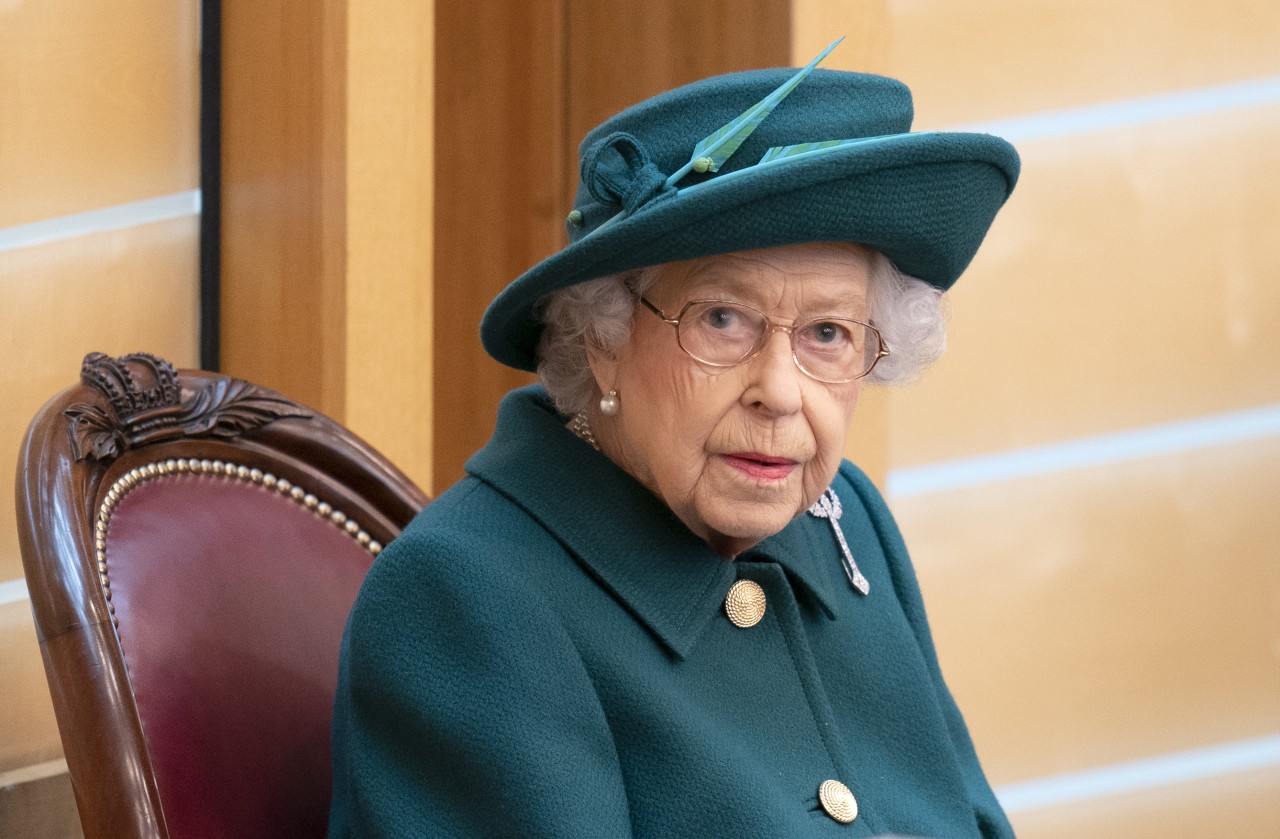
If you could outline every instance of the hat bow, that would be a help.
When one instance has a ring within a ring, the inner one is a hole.
[[[675,189],[666,186],[667,175],[660,170],[641,141],[633,135],[625,132],[614,132],[596,143],[584,155],[581,166],[582,179],[591,195],[602,204],[621,207],[629,216],[666,191],[674,195]]]

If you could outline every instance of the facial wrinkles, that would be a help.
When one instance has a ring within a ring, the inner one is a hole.
[[[718,439],[714,439],[710,447],[714,453],[719,454],[755,452],[782,457],[787,457],[803,462],[810,460],[815,453],[815,445],[812,435],[808,433],[801,422],[760,421],[741,411],[726,418],[725,426]]]
[[[819,459],[820,449],[815,432],[822,427],[823,417],[816,416],[806,391],[809,386],[795,377],[802,375],[794,371],[788,349],[778,358],[769,359],[768,363],[782,366],[781,375],[789,380],[775,387],[797,387],[800,392],[774,401],[786,401],[785,407],[745,404],[742,397],[734,398],[726,407],[705,445],[706,469],[713,468],[715,458],[724,455],[750,455],[757,454],[794,460],[798,466],[789,481],[799,482],[798,492],[779,494],[770,502],[789,518],[801,511],[826,484],[827,458]],[[734,384],[734,394],[748,394],[754,386]],[[747,371],[743,365],[741,378],[751,380],[760,378]],[[816,483],[822,483],[816,491],[811,488]],[[808,501],[798,505],[797,497]]]
[[[746,415],[756,417],[774,453],[795,458],[800,462],[803,487],[802,501],[795,513],[808,506],[826,486],[838,465],[841,445],[832,445],[832,436],[837,435],[842,439],[847,417],[842,414],[833,417],[831,407],[839,402],[839,396],[830,392],[831,387],[805,378],[797,378],[799,392],[799,407],[791,414],[761,416],[761,412]],[[800,455],[788,451],[788,446],[796,446]],[[788,355],[787,364],[793,363]],[[797,377],[804,376],[796,371]]]
[[[638,444],[657,428],[678,428],[682,421],[680,405],[696,404],[700,384],[695,379],[696,371],[681,363],[679,358],[671,358],[675,363],[664,363],[659,343],[665,335],[643,335],[639,344],[641,358],[629,372],[642,377],[654,377],[641,391],[671,394],[673,398],[656,401],[652,404],[627,404],[624,409],[623,422],[635,429],[622,437],[621,445],[624,468],[661,497],[669,498],[670,489],[661,485],[659,476],[655,475],[646,452]],[[695,462],[696,451],[681,451],[679,455],[691,464]],[[683,441],[679,435],[673,435],[672,445],[680,445]],[[623,381],[623,393],[633,392]]]
[[[614,458],[717,549],[729,556],[782,527],[820,494],[838,467],[845,432],[859,388],[858,384],[827,385],[808,378],[795,367],[787,335],[774,332],[760,354],[735,368],[708,367],[693,360],[679,348],[673,328],[638,310],[631,339],[616,358],[617,378],[600,384],[620,389],[624,408],[616,423]],[[752,254],[667,266],[646,295],[670,316],[691,299],[732,299],[758,307],[779,325],[790,325],[796,318],[820,315],[856,316],[862,296],[855,263],[792,258],[778,263]],[[760,486],[738,474],[723,456],[760,454],[796,460],[797,468],[783,480]],[[848,277],[840,269],[849,264]]]
[[[756,388],[760,404],[742,410],[738,398],[725,401],[724,415],[707,441],[707,452],[716,454],[753,452],[794,459],[805,465],[817,454],[810,403],[813,398],[829,398],[829,394],[813,394],[812,390],[827,387],[810,380],[795,367],[788,336],[773,334],[758,356],[734,368],[722,368],[703,365],[681,353],[668,369],[671,375],[666,383],[679,397],[676,401],[686,404],[695,404],[706,397],[706,389],[723,383],[728,390],[744,394]],[[777,367],[763,373],[748,369],[756,364]],[[738,380],[731,384],[724,379]]]
[[[764,258],[746,254],[731,254],[711,263],[690,268],[674,285],[668,314],[672,315],[692,299],[721,299],[749,304],[759,309],[778,325],[791,325],[794,321],[826,316],[850,317],[859,320],[865,320],[866,298],[863,289],[851,289],[848,277],[831,275],[829,266],[819,265],[816,259],[807,260],[811,265],[790,270],[777,282],[779,271]]]

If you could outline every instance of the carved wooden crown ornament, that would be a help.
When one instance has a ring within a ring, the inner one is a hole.
[[[184,387],[172,363],[144,352],[113,358],[97,352],[86,355],[81,367],[81,382],[101,392],[106,403],[78,403],[65,409],[74,459],[113,460],[130,449],[170,439],[207,436],[231,438],[286,417],[308,418],[312,415],[271,391],[237,379],[222,377],[207,381],[197,388]]]

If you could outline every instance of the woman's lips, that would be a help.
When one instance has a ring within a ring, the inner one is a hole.
[[[757,480],[780,480],[791,474],[798,464],[795,460],[751,452],[723,454],[722,457],[727,464],[747,476]]]

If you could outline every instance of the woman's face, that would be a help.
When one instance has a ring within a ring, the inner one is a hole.
[[[622,407],[616,417],[595,416],[593,423],[602,451],[664,501],[691,530],[723,555],[733,556],[780,530],[815,501],[834,477],[862,383],[827,384],[808,377],[794,365],[788,333],[775,330],[759,354],[734,368],[716,368],[695,361],[679,347],[674,327],[637,305],[630,341],[614,352],[591,349],[592,370],[603,393],[616,388]],[[780,326],[819,316],[840,316],[867,321],[869,251],[853,245],[805,244],[742,252],[662,265],[645,297],[672,318],[691,300],[724,300],[752,305]]]

